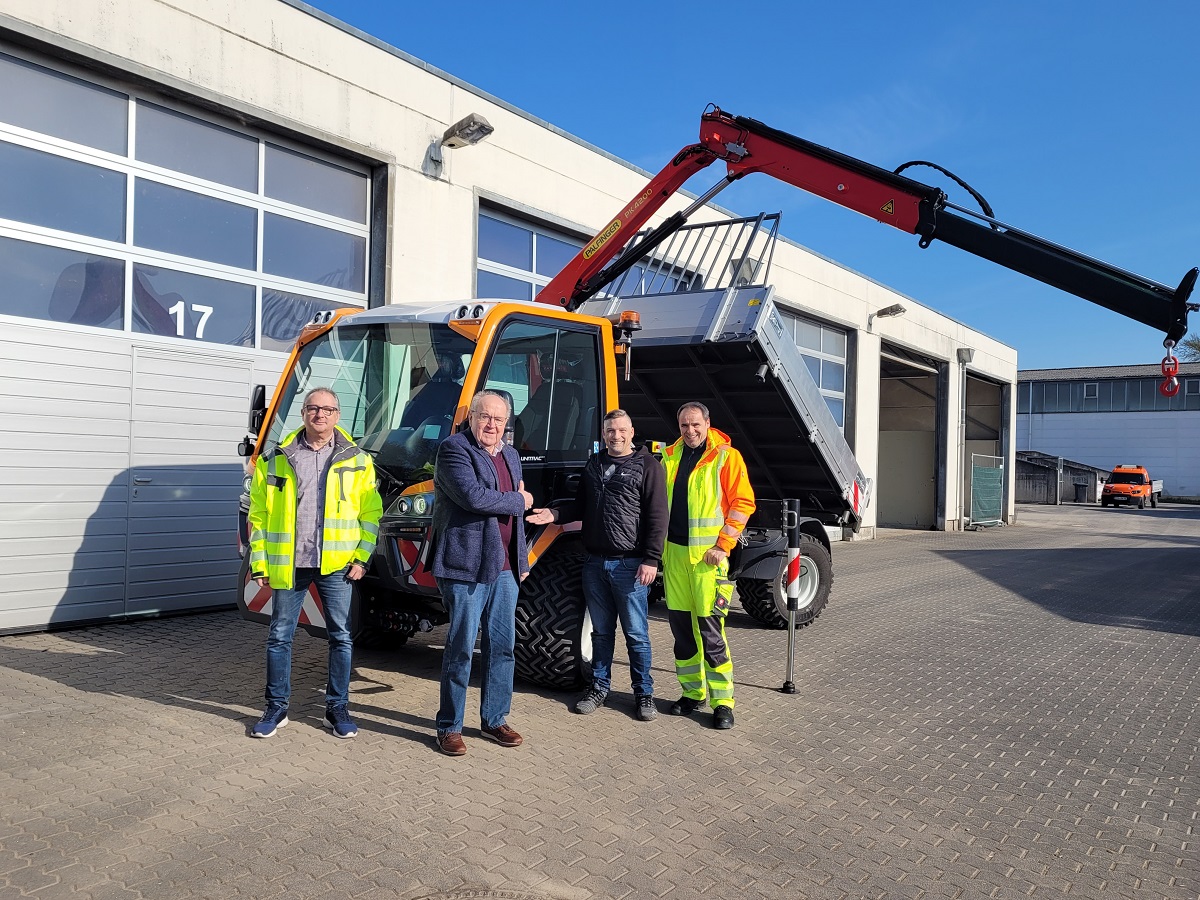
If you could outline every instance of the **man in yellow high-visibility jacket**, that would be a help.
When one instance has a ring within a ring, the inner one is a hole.
[[[668,710],[673,715],[688,716],[707,700],[713,710],[713,728],[732,729],[734,698],[733,667],[724,624],[732,596],[733,582],[728,579],[728,558],[756,505],[742,455],[731,446],[729,437],[711,426],[708,408],[701,403],[692,401],[681,406],[677,414],[681,438],[663,453],[669,509],[669,522],[663,562],[668,619],[673,634],[676,671],[683,694]]]
[[[349,434],[337,426],[341,410],[336,394],[328,388],[316,388],[307,393],[302,404],[303,426],[282,439],[278,446],[257,459],[250,492],[250,570],[256,584],[273,588],[271,620],[267,640],[266,711],[250,732],[254,738],[268,738],[286,724],[291,688],[292,640],[308,590],[314,584],[321,600],[329,643],[325,725],[338,738],[354,738],[358,729],[347,712],[353,641],[349,626],[353,583],[364,577],[377,541],[382,508],[372,458],[357,446]]]

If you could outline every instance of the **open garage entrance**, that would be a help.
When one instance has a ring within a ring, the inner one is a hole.
[[[945,491],[939,489],[939,472],[945,472],[944,462],[939,457],[939,447],[946,445],[938,436],[944,432],[945,364],[884,342],[881,347],[880,368],[879,457],[876,491],[878,525],[882,527],[933,528],[938,524],[938,508]]]
[[[1004,518],[1006,487],[1009,475],[1003,464],[1007,416],[1005,411],[1008,393],[1007,386],[984,379],[964,371],[964,402],[960,432],[961,459],[959,468],[963,479],[962,494],[963,500],[962,521],[964,526],[972,524],[995,524]]]

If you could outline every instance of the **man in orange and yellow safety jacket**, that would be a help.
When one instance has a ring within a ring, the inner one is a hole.
[[[713,728],[732,729],[734,698],[733,667],[724,625],[732,595],[728,558],[756,505],[742,455],[730,445],[730,438],[710,425],[709,411],[701,402],[685,402],[676,414],[682,438],[663,452],[669,511],[668,533],[663,556],[664,581],[669,623],[673,634],[676,671],[683,694],[668,710],[673,715],[687,716],[707,700],[713,710]]]

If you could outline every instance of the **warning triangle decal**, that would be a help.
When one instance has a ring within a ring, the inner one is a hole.
[[[889,215],[894,215],[894,200],[889,200],[881,209],[882,212]]]

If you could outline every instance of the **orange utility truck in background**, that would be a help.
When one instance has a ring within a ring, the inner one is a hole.
[[[1148,503],[1153,508],[1157,507],[1163,488],[1163,480],[1151,480],[1147,468],[1137,465],[1118,465],[1113,470],[1103,488],[1101,499],[1101,507],[1126,503],[1143,510]]]

